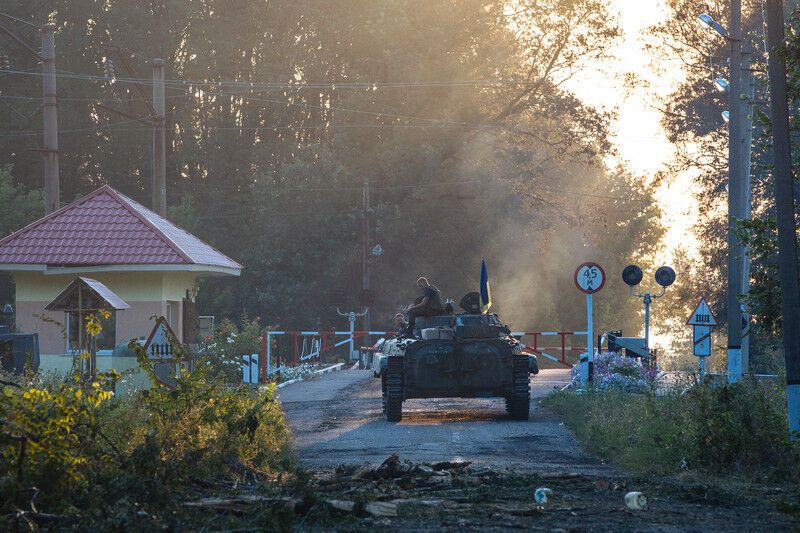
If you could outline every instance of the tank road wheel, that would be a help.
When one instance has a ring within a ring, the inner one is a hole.
[[[529,364],[527,356],[514,356],[513,361],[513,391],[512,396],[506,398],[506,408],[508,413],[513,420],[522,420],[524,421],[529,419],[530,399]]]
[[[403,358],[395,356],[388,358],[388,364],[385,375],[385,386],[383,396],[385,417],[387,421],[394,422],[399,422],[402,417],[402,404],[404,396],[403,371]]]

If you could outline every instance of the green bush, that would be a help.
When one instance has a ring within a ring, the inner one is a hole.
[[[734,385],[717,385],[707,382],[688,387],[676,387],[662,394],[632,394],[616,390],[556,393],[545,400],[546,404],[556,411],[590,451],[630,469],[651,473],[671,473],[685,469],[714,474],[737,474],[756,480],[800,481],[799,447],[789,439],[784,393],[778,385],[747,379]]]
[[[242,387],[227,387],[211,379],[204,368],[192,373],[184,372],[172,391],[155,383],[153,388],[119,398],[114,397],[104,376],[94,383],[67,382],[59,384],[30,382],[17,377],[4,377],[0,407],[0,518],[23,508],[30,509],[32,498],[40,512],[63,513],[99,528],[127,529],[142,524],[143,516],[163,516],[157,523],[167,524],[183,493],[195,483],[210,479],[240,479],[246,475],[267,478],[291,468],[290,434],[272,386],[260,392]],[[13,525],[0,519],[0,530]]]
[[[203,340],[197,360],[197,366],[203,366],[207,367],[211,376],[219,378],[228,383],[240,383],[242,379],[242,356],[260,352],[261,343],[260,336],[263,330],[257,317],[253,319],[243,316],[241,329],[231,320],[225,319],[215,328],[214,335]]]
[[[112,397],[111,393],[101,388],[100,382],[94,382],[88,387],[73,383],[63,383],[55,389],[40,388],[4,379],[5,384],[0,399],[0,496],[4,501],[18,503],[20,495],[31,487],[47,487],[40,496],[40,505],[58,501],[59,495],[81,492],[92,473],[89,469],[94,462],[105,460],[107,447],[100,442],[99,413]]]

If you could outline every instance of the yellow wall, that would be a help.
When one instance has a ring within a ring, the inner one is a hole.
[[[186,291],[195,287],[197,274],[190,272],[113,272],[109,273],[86,273],[81,276],[100,281],[130,305],[131,309],[116,312],[116,344],[149,335],[154,322],[149,318],[154,315],[166,316],[167,301],[177,304],[174,310],[171,325],[176,335],[182,341],[183,300],[186,296]],[[80,274],[56,275],[45,275],[41,272],[17,271],[15,275],[16,289],[16,324],[20,332],[35,332],[39,334],[41,354],[62,354],[66,350],[62,326],[42,320],[38,315],[46,316],[58,322],[65,323],[64,312],[47,312],[43,309]]]
[[[44,301],[49,303],[79,275],[100,281],[124,300],[130,303],[140,301],[144,302],[173,300],[180,301],[185,298],[186,290],[195,287],[196,274],[189,272],[123,272],[47,275],[40,272],[18,271],[14,273],[16,285],[16,301]]]

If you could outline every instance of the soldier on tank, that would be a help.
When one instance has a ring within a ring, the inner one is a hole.
[[[441,314],[445,310],[441,293],[436,287],[431,285],[425,276],[417,279],[417,285],[421,291],[421,296],[416,299],[414,304],[407,307],[405,311],[407,315],[408,323],[406,330],[406,336],[413,336],[416,318],[434,316]]]
[[[396,333],[394,334],[397,336],[403,335],[407,328],[407,323],[406,319],[405,314],[401,313],[396,313],[394,316],[394,321]]]

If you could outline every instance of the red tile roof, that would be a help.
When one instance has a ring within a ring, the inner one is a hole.
[[[103,187],[0,240],[0,264],[28,264],[54,266],[150,265],[202,265],[226,269],[241,270],[241,265],[167,220],[108,186]]]

